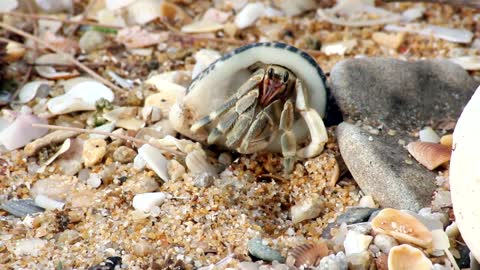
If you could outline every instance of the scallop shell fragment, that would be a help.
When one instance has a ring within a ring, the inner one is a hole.
[[[294,266],[298,268],[302,267],[314,266],[318,265],[320,261],[323,257],[328,256],[329,252],[328,246],[323,242],[319,242],[315,243],[308,243],[298,246],[291,251],[287,259],[287,265]]]
[[[51,86],[54,84],[50,81],[44,80],[38,80],[30,82],[27,83],[20,89],[19,94],[19,99],[20,103],[26,103],[34,99],[36,96],[40,88],[45,85]]]
[[[372,229],[377,233],[386,234],[391,236],[401,242],[411,243],[426,248],[431,248],[433,239],[432,234],[424,224],[411,215],[395,209],[387,208],[379,212],[379,213],[371,222]]]
[[[55,54],[46,54],[41,56],[35,60],[35,63],[39,65],[35,67],[36,72],[41,76],[45,78],[52,79],[65,79],[75,77],[81,74],[78,71],[74,69],[68,72],[64,71],[57,71],[53,65],[57,64],[58,65],[67,65],[71,64],[70,58],[65,54],[58,53],[60,54],[53,53]]]
[[[388,257],[388,269],[391,270],[430,270],[432,266],[431,261],[418,249],[406,244],[394,247],[390,251]]]
[[[428,169],[433,170],[439,166],[449,161],[451,156],[451,151],[448,147],[441,144],[426,142],[422,142],[416,141],[418,142],[412,142],[407,145],[407,148],[409,152],[417,161]]]
[[[47,106],[50,111],[55,114],[62,114],[77,111],[96,110],[95,105],[96,101],[101,99],[105,99],[111,102],[114,98],[114,94],[109,88],[102,84],[98,82],[92,81],[87,81],[79,83],[75,86],[68,92],[63,95],[59,96],[53,98],[48,101]]]

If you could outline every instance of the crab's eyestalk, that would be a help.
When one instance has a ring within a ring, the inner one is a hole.
[[[289,84],[291,77],[289,71],[282,67],[276,66],[269,66],[267,69],[266,76],[264,77],[261,94],[260,101],[260,105],[266,106],[272,103],[275,99],[286,97],[286,92],[290,89]]]

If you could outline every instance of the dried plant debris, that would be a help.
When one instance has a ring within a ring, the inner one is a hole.
[[[198,129],[198,137],[179,135],[171,116],[179,112],[186,122],[195,118],[194,112],[177,107],[184,98],[192,95],[188,88],[214,62],[220,63],[228,52],[254,42],[283,42],[311,54],[310,64],[317,62],[327,76],[338,62],[347,58],[379,56],[410,60],[442,58],[456,63],[475,77],[480,79],[479,60],[478,16],[472,9],[427,3],[388,3],[370,0],[216,1],[106,0],[102,1],[2,0],[0,5],[0,226],[2,233],[0,244],[0,265],[14,269],[281,269],[291,268],[342,269],[388,269],[422,268],[448,269],[455,259],[465,263],[469,252],[456,227],[449,187],[449,157],[455,146],[452,134],[456,119],[429,122],[409,135],[419,135],[419,141],[410,143],[402,153],[407,157],[408,153],[426,168],[416,165],[411,157],[396,166],[412,166],[437,173],[438,188],[433,194],[431,208],[415,213],[383,208],[376,196],[362,192],[342,160],[334,127],[327,127],[328,139],[321,154],[316,157],[293,161],[291,173],[282,173],[283,154],[266,151],[240,154],[220,146],[210,146],[197,141],[206,130]],[[238,54],[238,73],[226,65],[217,70],[219,78],[211,87],[244,84],[251,74],[242,64],[251,60],[247,54]],[[221,95],[206,96],[201,93],[200,101],[211,114]],[[245,98],[228,113],[246,121],[248,117],[240,106]],[[384,126],[370,128],[372,141],[384,133]],[[282,108],[274,105],[272,116],[280,121]],[[272,58],[270,49],[258,57]],[[295,130],[296,138],[309,137],[304,134]],[[301,74],[307,70],[292,63]],[[398,132],[387,130],[394,139]],[[332,123],[328,111],[325,123]],[[306,145],[299,142],[295,152]],[[271,146],[281,152],[280,144]],[[414,138],[398,142],[404,145]]]

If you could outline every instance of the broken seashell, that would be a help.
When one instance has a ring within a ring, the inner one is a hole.
[[[389,34],[381,32],[376,32],[372,34],[372,39],[378,44],[382,46],[396,50],[401,46],[404,41],[405,37],[405,33]]]
[[[95,105],[96,101],[102,98],[112,102],[114,98],[114,94],[109,88],[102,84],[98,82],[94,81],[86,81],[77,84],[69,91],[63,95],[55,97],[51,99],[47,102],[47,106],[50,112],[57,114],[62,114],[77,111],[94,110],[96,109]]]
[[[360,253],[367,251],[368,247],[372,241],[373,237],[369,235],[365,235],[355,231],[351,230],[350,229],[347,233],[346,237],[343,244],[344,246],[346,256],[348,257],[353,254]]]
[[[171,107],[179,100],[184,96],[186,91],[184,87],[179,85],[175,85],[176,89],[172,88],[170,89],[164,88],[158,93],[153,94],[149,96],[145,99],[145,106],[153,106],[160,109],[162,115],[167,117]],[[166,85],[173,85],[173,83],[169,83]]]
[[[314,193],[311,196],[304,200],[299,202],[290,208],[290,213],[291,217],[294,224],[301,222],[305,220],[311,219],[315,218],[319,216],[324,207],[323,201],[318,194]]]
[[[133,207],[137,210],[145,212],[150,212],[153,208],[157,207],[163,203],[164,201],[170,197],[167,193],[161,192],[153,192],[149,193],[143,193],[135,195],[135,196],[132,203]]]
[[[222,24],[226,22],[230,16],[230,13],[228,12],[224,12],[220,10],[213,8],[209,8],[204,14],[202,20],[207,21],[211,21],[216,22]]]
[[[221,55],[218,51],[209,49],[200,49],[194,56],[196,62],[192,72],[192,79],[196,77],[199,74],[212,63],[221,57]]]
[[[190,24],[184,25],[181,29],[182,32],[187,33],[205,33],[218,31],[223,29],[224,25],[217,22],[205,20],[201,20],[201,21],[194,22]]]
[[[306,11],[315,9],[317,6],[317,2],[313,0],[298,0],[294,1],[288,0],[277,0],[273,2],[284,12],[286,16],[293,16],[298,15]]]
[[[107,9],[112,10],[114,10],[122,8],[127,6],[136,1],[134,0],[105,0],[105,4]]]
[[[147,165],[165,182],[169,180],[167,165],[169,161],[163,156],[162,151],[148,144],[145,144],[137,150],[142,159],[144,159]]]
[[[14,10],[18,7],[18,0],[3,0],[1,1],[0,2],[0,12],[10,12]]]
[[[437,38],[457,43],[470,43],[473,37],[473,33],[470,31],[465,29],[461,29],[444,27],[433,25],[429,25],[425,26],[418,24],[408,24],[403,26],[399,25],[386,25],[384,29],[387,31],[398,32],[403,32],[414,33],[429,37],[433,36]]]
[[[327,44],[323,45],[321,49],[321,51],[327,55],[335,55],[333,54],[343,55],[349,52],[356,46],[357,46],[357,40],[353,39],[352,40],[348,40]]]
[[[16,149],[24,146],[34,140],[43,136],[48,133],[48,129],[44,128],[40,128],[32,127],[32,124],[48,124],[47,120],[36,116],[31,114],[21,113],[12,122],[0,132],[0,145],[4,144],[3,145],[8,151]]]
[[[264,4],[260,2],[256,2],[254,3],[248,3],[236,16],[234,20],[235,25],[240,29],[243,29],[252,26],[255,22],[258,19],[263,15],[266,8],[265,4]]]
[[[35,197],[35,204],[47,210],[61,210],[64,208],[65,204],[65,203],[52,199],[42,194],[41,194]]]
[[[175,4],[164,1],[160,4],[160,15],[159,17],[163,20],[173,25],[178,24],[182,25],[182,24],[191,22],[191,18],[190,17],[183,9],[176,5]]]
[[[21,200],[10,200],[5,202],[0,205],[0,208],[9,213],[15,216],[20,217],[24,217],[28,215],[32,215],[36,213],[42,212],[45,210],[44,209],[36,205],[33,200],[29,199],[25,199]]]
[[[440,144],[441,144],[451,149],[453,145],[453,136],[452,134],[448,134],[443,136],[440,138]]]
[[[45,78],[52,79],[65,79],[75,77],[81,73],[74,69],[70,72],[61,71],[57,71],[53,66],[48,66],[49,64],[52,65],[58,64],[59,65],[67,65],[71,64],[71,62],[66,54],[59,54],[53,53],[55,54],[46,54],[41,56],[35,60],[35,63],[38,64],[35,68],[36,72],[41,76]]]
[[[58,151],[47,160],[37,171],[37,173],[43,173],[48,165],[50,165],[57,157],[66,152],[70,149],[71,143],[71,139],[66,139]]]
[[[466,70],[480,70],[480,56],[460,56],[462,57],[450,58],[449,60],[461,66]]]
[[[160,17],[161,15],[161,11],[160,7],[163,1],[153,0],[138,0],[130,4],[127,9],[129,18],[134,22],[139,25],[143,25]]]
[[[394,247],[390,251],[388,257],[388,270],[409,270],[413,269],[418,270],[430,270],[432,266],[431,261],[421,252],[423,251],[406,244]]]
[[[318,9],[317,13],[320,18],[333,24],[358,27],[378,25],[400,21],[403,17],[400,15],[381,8],[376,8],[374,5],[374,1],[366,0],[343,0],[338,2],[334,7],[327,9]]]
[[[149,84],[155,86],[157,90],[162,90],[166,88],[176,87],[177,90],[179,85],[185,88],[191,83],[191,76],[190,72],[184,71],[170,71],[159,74],[154,75],[148,78],[145,82],[145,84]],[[166,85],[169,83],[173,84],[172,86]]]
[[[115,38],[116,41],[123,44],[130,49],[147,47],[158,43],[164,41],[168,40],[168,32],[153,33],[146,31],[148,30],[143,29],[138,26],[130,27],[119,30]]]
[[[38,80],[36,81],[32,81],[27,83],[20,89],[19,94],[19,102],[22,103],[27,103],[35,98],[40,87],[45,86],[43,85],[52,86],[53,82],[45,80]]]
[[[425,142],[421,142],[417,141],[418,142],[412,142],[407,145],[407,148],[409,152],[417,161],[428,169],[433,170],[439,166],[449,161],[451,156],[451,149],[441,144]]]
[[[371,221],[372,228],[375,232],[389,235],[401,242],[408,242],[426,248],[432,247],[432,234],[421,222],[411,215],[395,209],[387,208],[380,211],[378,215]]]
[[[8,42],[7,46],[6,47],[6,54],[3,58],[4,61],[9,62],[13,62],[17,60],[18,60],[24,56],[26,51],[25,47],[21,44],[16,42]]]
[[[294,266],[298,268],[302,267],[309,267],[318,265],[321,259],[329,254],[329,250],[327,244],[324,242],[318,242],[314,243],[307,243],[296,247],[289,252],[289,256],[287,258],[287,264],[290,266]]]
[[[436,143],[436,144],[440,142],[440,138],[436,132],[430,127],[426,127],[419,131],[419,139],[421,142],[425,142]]]
[[[207,157],[204,151],[202,150],[195,150],[189,153],[188,153],[185,159],[185,164],[186,162],[187,167],[192,174],[208,173],[210,175],[216,175],[217,171],[213,165],[208,162]]]

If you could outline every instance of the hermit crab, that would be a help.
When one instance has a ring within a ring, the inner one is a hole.
[[[188,87],[185,97],[171,108],[169,118],[174,128],[183,135],[204,143],[220,145],[244,154],[254,153],[263,150],[282,153],[284,158],[284,171],[291,172],[296,160],[313,157],[321,153],[328,138],[322,118],[326,108],[326,98],[325,75],[314,59],[306,53],[292,46],[282,43],[267,42],[250,44],[239,48],[227,54],[213,63],[199,74]],[[297,146],[306,141],[309,136],[310,142],[301,149]]]

